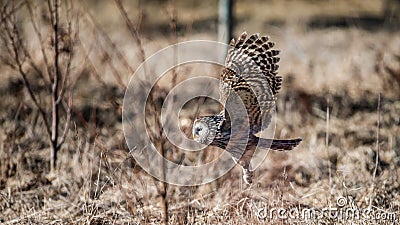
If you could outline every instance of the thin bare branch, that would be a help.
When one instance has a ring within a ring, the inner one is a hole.
[[[27,77],[27,75],[23,68],[23,61],[21,61],[20,54],[21,50],[19,49],[22,45],[22,37],[17,37],[20,33],[14,31],[18,30],[16,27],[16,23],[11,27],[14,22],[9,20],[15,20],[15,15],[11,15],[10,17],[7,17],[7,20],[3,20],[2,24],[6,35],[5,39],[6,47],[8,42],[10,45],[8,48],[10,56],[12,57],[16,66],[17,70],[20,74],[22,78],[23,84],[27,90],[29,95],[33,102],[35,106],[38,110],[45,126],[46,131],[49,137],[51,137],[51,133],[49,125],[47,121],[46,113],[39,103],[33,91],[30,83]],[[15,14],[15,10],[14,11]]]
[[[121,76],[121,75],[116,68],[112,60],[111,61],[111,57],[110,56],[108,61],[107,59],[107,64],[108,64],[116,80],[120,87],[121,88],[124,90],[126,89],[126,85],[124,84],[122,79]],[[107,55],[109,54],[107,53],[106,53]]]
[[[88,56],[87,59],[87,66],[88,64],[90,68],[95,79],[99,82],[106,92],[106,96],[115,107],[119,107],[119,105],[115,98],[109,89],[106,83],[102,78],[96,67],[95,68],[94,64],[88,55],[88,51],[86,50],[82,44],[81,45],[83,53]],[[78,41],[81,43],[81,42],[79,38],[78,37]]]
[[[1,19],[2,21],[8,18],[14,14],[21,9],[24,5],[24,3],[23,2],[19,2],[16,6],[15,3],[15,1],[7,1],[4,5],[3,1],[0,2],[1,12],[0,10]],[[11,11],[7,12],[7,9],[10,9],[11,6]],[[11,3],[14,5],[12,6],[8,5]]]
[[[67,116],[66,121],[64,126],[64,130],[61,137],[59,142],[57,146],[57,149],[59,149],[64,143],[68,134],[71,121],[71,116],[72,112],[71,112],[73,105],[73,93],[72,95],[73,90],[72,87],[69,91],[68,98],[68,104],[66,114]]]
[[[57,104],[59,83],[61,78],[61,74],[59,62],[60,58],[59,39],[59,4],[58,0],[54,0],[54,4],[51,3],[51,0],[48,0],[48,6],[50,13],[50,20],[52,25],[53,39],[54,62],[53,71],[54,69],[53,78],[52,91],[51,95],[52,113],[51,138],[51,143],[52,147],[51,152],[51,171],[55,171],[56,161],[57,161],[58,141],[59,136],[58,135],[59,113],[59,104]]]
[[[47,83],[44,77],[42,72],[39,68],[34,62],[22,38],[23,37],[21,33],[20,34],[20,30],[17,26],[18,22],[16,17],[17,13],[18,10],[14,7],[16,7],[14,4],[13,8],[14,8],[11,12],[8,17],[4,17],[10,19],[8,20],[3,20],[6,21],[5,24],[6,27],[8,22],[10,27],[13,27],[12,33],[14,38],[14,41],[17,42],[18,47],[19,51],[23,52],[24,53],[19,55],[24,58],[23,62],[24,61],[30,65],[35,71],[44,81],[46,83]],[[22,3],[19,4],[21,7],[26,4]],[[25,60],[28,59],[30,60]]]
[[[330,123],[330,107],[329,109],[330,102],[328,97],[327,101],[326,114],[326,127],[325,144],[325,148],[328,161],[328,166],[329,180],[329,184],[332,185],[332,176],[331,163],[329,151],[329,141]]]
[[[126,85],[124,84],[122,80],[121,75],[116,68],[112,60],[112,58],[106,49],[105,50],[102,44],[98,44],[98,46],[102,52],[104,60],[110,68],[119,86],[124,90],[126,89]],[[98,35],[94,35],[96,36],[94,37],[97,42],[100,43],[99,37]]]
[[[376,175],[377,173],[377,169],[379,165],[380,149],[379,141],[380,137],[380,128],[381,110],[381,93],[379,93],[378,96],[377,114],[377,122],[376,139],[376,149],[375,166],[373,174],[373,181],[375,182]]]
[[[139,50],[139,53],[140,61],[143,62],[146,60],[146,55],[144,50],[143,47],[140,35],[136,27],[132,21],[130,19],[121,1],[122,0],[114,0],[120,11],[130,32],[136,43]]]
[[[25,0],[27,7],[31,20],[32,25],[36,35],[37,35],[40,44],[40,48],[44,62],[45,63],[46,71],[49,81],[52,82],[51,76],[50,75],[51,71],[51,67],[47,56],[42,35],[39,29],[37,22],[37,17],[35,14],[31,4],[30,0]]]
[[[66,65],[65,72],[63,73],[60,90],[59,91],[58,99],[56,100],[56,104],[59,104],[62,99],[63,99],[66,87],[66,84],[71,72],[71,67],[73,56],[72,42],[73,38],[75,38],[76,34],[73,34],[72,25],[72,21],[73,17],[72,12],[72,3],[69,4],[67,3],[71,1],[65,1],[66,6],[67,8],[66,12],[67,24],[67,32],[65,35],[69,36],[67,38],[69,43],[65,43],[63,44],[67,44],[69,49],[67,50],[66,55],[67,53],[67,58],[65,63]]]
[[[117,47],[115,43],[111,40],[109,36],[102,28],[93,17],[89,12],[86,12],[87,18],[88,21],[92,24],[94,28],[97,28],[94,31],[102,37],[112,48],[118,59],[121,60],[122,64],[128,69],[129,73],[131,73],[132,74],[135,70],[128,62],[125,56]]]

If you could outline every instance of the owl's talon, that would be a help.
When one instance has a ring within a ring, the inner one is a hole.
[[[250,169],[243,169],[243,179],[246,184],[252,184],[253,172],[253,171],[248,170]]]

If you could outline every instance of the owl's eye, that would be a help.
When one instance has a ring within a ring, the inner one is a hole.
[[[201,123],[198,123],[194,126],[193,131],[193,135],[200,136],[204,136],[206,131],[207,131],[207,126],[205,124]]]
[[[198,133],[204,128],[200,127],[196,127],[195,132],[196,134],[200,134]]]

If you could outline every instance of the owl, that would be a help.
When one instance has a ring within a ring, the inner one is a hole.
[[[197,118],[193,124],[192,134],[195,141],[199,143],[219,147],[229,152],[232,156],[233,160],[239,164],[243,169],[243,179],[246,184],[252,184],[253,171],[250,167],[250,161],[258,145],[262,149],[283,150],[291,150],[301,142],[301,138],[283,140],[279,139],[267,139],[258,137],[257,134],[267,128],[270,122],[275,105],[276,96],[281,86],[282,81],[282,77],[277,75],[279,56],[279,50],[273,49],[275,43],[269,41],[269,37],[256,34],[249,36],[244,32],[239,37],[236,42],[233,38],[230,43],[224,67],[220,74],[220,101],[224,107],[219,114]]]

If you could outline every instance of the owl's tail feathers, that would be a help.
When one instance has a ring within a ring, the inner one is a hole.
[[[257,145],[261,147],[264,146],[269,146],[269,149],[279,151],[283,151],[292,150],[298,145],[299,145],[302,140],[302,138],[290,139],[268,139],[260,138],[259,141],[259,145]]]
[[[274,139],[271,144],[270,149],[279,151],[286,150],[292,150],[298,145],[299,145],[302,140],[301,138],[297,138],[295,139]]]

